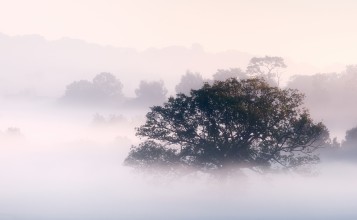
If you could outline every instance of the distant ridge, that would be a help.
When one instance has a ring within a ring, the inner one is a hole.
[[[210,53],[205,51],[201,45],[195,43],[189,48],[181,46],[172,46],[161,48],[151,48],[141,51],[131,48],[108,46],[104,46],[80,40],[65,37],[58,40],[50,41],[39,35],[8,36],[0,33],[0,93],[19,93],[30,90],[39,95],[43,96],[58,97],[62,95],[66,85],[76,80],[89,79],[101,72],[111,72],[119,78],[124,85],[124,93],[130,96],[138,85],[140,80],[163,80],[170,93],[172,93],[181,76],[188,70],[201,73],[205,78],[209,78],[219,69],[239,67],[244,69],[253,55],[248,53],[231,50],[218,53]],[[311,74],[318,71],[310,66],[296,68],[293,64],[288,71],[298,74],[291,69],[309,69]]]

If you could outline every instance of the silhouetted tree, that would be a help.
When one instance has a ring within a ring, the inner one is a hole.
[[[190,95],[178,94],[176,98],[172,97],[162,106],[154,106],[146,116],[146,123],[137,129],[137,135],[148,140],[137,147],[133,147],[125,163],[134,166],[138,165],[149,167],[155,164],[172,164],[194,168],[205,171],[216,170],[237,170],[236,167],[263,170],[269,168],[284,168],[288,169],[318,162],[320,158],[313,152],[320,147],[324,145],[328,139],[328,131],[322,123],[313,123],[307,111],[301,108],[303,95],[294,90],[289,89],[283,90],[269,85],[260,79],[252,79],[244,80],[230,79],[226,81],[216,81],[211,85],[207,83],[200,89],[192,90]]]
[[[189,71],[187,71],[186,74],[181,77],[181,80],[179,84],[175,87],[176,93],[178,93],[189,94],[192,89],[197,89],[202,87],[204,83],[203,77],[198,73],[193,73]]]
[[[279,86],[281,77],[282,69],[287,67],[282,57],[276,57],[266,56],[264,57],[253,57],[250,61],[247,68],[247,74],[251,76],[256,77],[264,78],[270,83],[274,83]]]

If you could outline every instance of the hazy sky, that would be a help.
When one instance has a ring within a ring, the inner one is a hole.
[[[348,64],[357,64],[357,30],[354,25],[357,20],[357,0],[301,0],[297,1],[277,0],[132,0],[0,0],[0,32],[11,35],[38,34],[50,40],[66,37],[76,38],[104,45],[111,45],[123,47],[132,47],[142,50],[151,47],[163,47],[173,45],[190,46],[194,43],[200,43],[206,51],[215,52],[234,49],[260,55],[277,55],[291,58],[298,61],[305,61],[318,65],[337,63]]]

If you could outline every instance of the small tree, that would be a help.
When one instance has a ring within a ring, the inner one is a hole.
[[[259,79],[238,80],[233,78],[225,81],[215,81],[212,86],[207,83],[200,89],[191,91],[190,95],[178,94],[176,98],[171,97],[163,106],[154,106],[146,116],[146,123],[137,129],[137,136],[149,139],[137,147],[133,147],[125,163],[136,167],[141,166],[151,167],[157,163],[166,166],[166,164],[190,167],[205,171],[214,170],[237,170],[236,167],[249,168],[261,171],[268,168],[293,168],[309,164],[314,164],[320,160],[314,151],[324,145],[329,136],[326,127],[321,123],[313,123],[307,111],[302,108],[303,95],[294,90],[289,89],[283,90],[276,87],[269,86],[266,82]]]

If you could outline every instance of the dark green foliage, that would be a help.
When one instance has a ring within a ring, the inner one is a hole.
[[[294,90],[289,89],[285,90],[270,86],[265,81],[258,79],[238,80],[233,78],[225,81],[217,81],[212,85],[206,84],[200,89],[191,91],[191,95],[178,94],[176,98],[171,97],[163,106],[153,106],[147,116],[146,123],[137,129],[137,135],[146,138],[150,141],[132,149],[127,160],[135,161],[143,166],[151,166],[154,161],[163,166],[177,164],[193,167],[202,170],[236,169],[236,167],[260,170],[279,167],[292,168],[318,162],[319,158],[313,152],[325,143],[328,138],[328,131],[322,123],[313,123],[307,111],[301,108],[303,95]]]
[[[178,164],[179,159],[175,149],[168,149],[152,141],[146,141],[142,143],[137,148],[133,147],[125,161],[125,164],[130,166],[139,167],[143,168],[149,166],[154,166],[158,167],[163,166],[168,167],[172,167]]]

